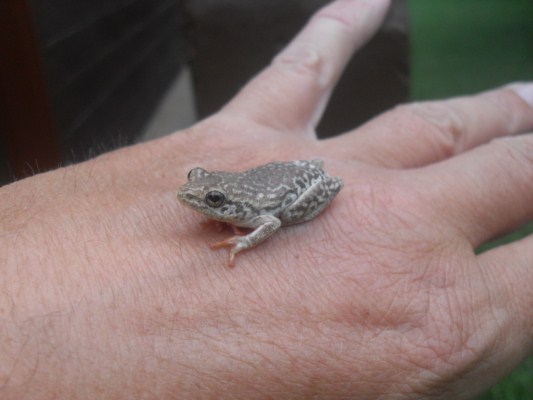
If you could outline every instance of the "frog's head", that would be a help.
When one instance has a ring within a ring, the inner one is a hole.
[[[202,168],[198,167],[191,170],[188,174],[188,182],[180,187],[178,194],[179,201],[184,205],[204,214],[210,218],[221,221],[231,222],[235,222],[242,219],[243,209],[236,200],[231,187],[228,183],[231,173],[213,172],[207,172]]]

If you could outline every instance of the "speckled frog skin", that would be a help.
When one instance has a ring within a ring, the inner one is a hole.
[[[280,227],[309,221],[323,211],[343,187],[342,179],[329,176],[323,169],[323,160],[306,161],[274,162],[242,172],[209,172],[199,167],[191,170],[188,175],[188,182],[179,189],[178,198],[182,204],[202,213],[212,219],[230,224],[237,227],[254,228],[252,232],[243,236],[235,236],[213,245],[214,248],[230,247],[230,265],[233,265],[235,254],[241,251],[255,246],[274,234]]]

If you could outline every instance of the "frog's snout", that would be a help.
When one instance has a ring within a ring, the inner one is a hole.
[[[188,207],[195,208],[195,209],[200,207],[202,202],[201,201],[198,196],[188,190],[186,190],[182,188],[180,188],[180,189],[177,196],[180,203]]]

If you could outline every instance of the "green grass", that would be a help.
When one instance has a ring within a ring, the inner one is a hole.
[[[412,60],[412,74],[411,93],[413,100],[437,99],[478,92],[514,81],[533,80],[533,0],[409,0],[409,8],[411,19]],[[478,399],[483,400],[533,400],[533,357],[529,357],[511,374]],[[533,222],[520,230],[481,247],[478,251],[486,251],[495,246],[519,239],[533,232]]]
[[[412,96],[415,100],[440,98],[475,92],[517,80],[533,80],[533,0],[409,0],[412,42]]]

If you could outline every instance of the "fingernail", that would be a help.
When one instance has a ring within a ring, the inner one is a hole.
[[[527,103],[531,106],[533,107],[533,85],[532,83],[528,83],[526,84],[516,84],[512,86],[512,87],[516,94],[520,97]]]

